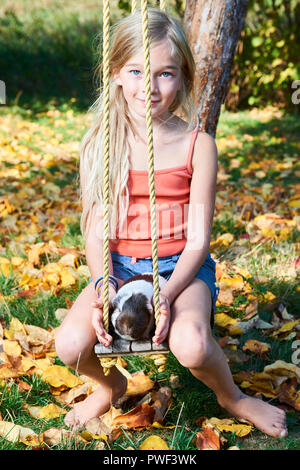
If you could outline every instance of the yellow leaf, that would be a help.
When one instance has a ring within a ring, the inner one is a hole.
[[[51,360],[47,357],[45,358],[43,358],[34,360],[35,371],[38,375],[42,375],[43,372],[52,365],[52,364]]]
[[[299,384],[300,382],[300,369],[297,365],[289,363],[286,362],[281,360],[277,360],[272,364],[265,366],[264,371],[265,373],[273,375],[290,377],[291,378],[296,376]]]
[[[290,208],[291,207],[300,208],[300,199],[293,199],[295,200],[290,200],[288,204]]]
[[[38,437],[32,429],[17,425],[12,422],[4,421],[0,421],[0,436],[11,442],[22,442],[27,445],[39,445]]]
[[[300,320],[294,320],[296,321],[291,321],[286,323],[283,325],[277,330],[272,334],[277,335],[284,332],[291,331],[294,327],[296,325],[300,322]]]
[[[53,403],[51,403],[41,408],[40,412],[39,413],[39,418],[46,419],[46,420],[60,417],[62,414],[66,414],[67,412],[66,410],[61,408]]]
[[[65,367],[57,365],[52,365],[45,370],[42,374],[42,380],[49,384],[53,387],[57,388],[62,386],[66,386],[68,388],[72,388],[78,385],[83,383],[78,377],[73,374]]]
[[[257,354],[261,354],[270,350],[271,348],[272,347],[268,344],[257,340],[252,340],[250,339],[246,341],[242,349],[243,349],[243,351],[249,350]]]
[[[271,302],[276,299],[276,297],[272,292],[268,291],[264,294],[262,294],[262,297],[264,301],[268,301]]]
[[[226,432],[230,432],[235,433],[238,437],[242,437],[250,433],[254,426],[250,425],[240,424],[235,424],[233,420],[231,419],[221,419],[215,418],[213,417],[212,419],[206,420],[202,423],[202,427],[204,427],[208,424],[210,424],[216,428],[221,432],[225,431]]]
[[[21,364],[19,368],[19,370],[24,372],[24,373],[28,372],[31,368],[35,366],[35,362],[31,358],[22,356]]]
[[[6,277],[8,277],[10,273],[10,267],[11,263],[10,263],[9,259],[2,257],[0,257],[0,272]]]
[[[25,334],[26,336],[26,331],[23,325],[16,317],[12,317],[11,321],[10,322],[9,329],[5,329],[4,332],[4,336],[8,339],[14,339],[14,336],[16,332],[21,332]]]
[[[6,354],[10,356],[16,357],[20,356],[22,351],[20,346],[18,342],[13,340],[3,340],[3,348]]]
[[[80,435],[82,438],[88,441],[90,441],[94,439],[96,440],[100,440],[99,439],[107,441],[108,437],[103,433],[99,434],[101,435],[94,434],[86,430],[84,430]]]
[[[132,374],[130,378],[128,378],[127,389],[125,395],[128,396],[143,394],[147,393],[147,392],[153,388],[154,384],[154,382],[148,377],[150,376],[145,375],[144,371],[139,371],[137,372]]]
[[[16,370],[9,366],[7,366],[3,364],[3,365],[0,369],[0,378],[3,379],[12,378],[16,378],[24,374],[23,373],[23,372]]]
[[[154,435],[151,435],[142,442],[139,448],[141,450],[169,450],[169,448],[167,444],[163,439],[158,436]]]
[[[224,313],[219,313],[215,314],[215,324],[218,326],[222,327],[226,327],[229,325],[234,325],[237,323],[237,319],[235,319]]]
[[[229,278],[223,277],[219,280],[219,286],[222,288],[226,288],[230,287],[232,289],[239,289],[243,288],[244,284],[244,281],[242,277],[241,276],[237,276],[233,278]]]
[[[35,418],[39,418],[40,417],[39,414],[42,407],[40,406],[29,406],[26,404],[25,403],[23,407],[30,415],[31,416]]]
[[[234,325],[229,327],[229,334],[235,336],[235,335],[239,335],[244,334],[243,328],[242,330],[239,326],[235,325]]]
[[[152,423],[151,427],[163,429],[172,429],[176,427],[176,425],[165,426],[156,421]]]
[[[68,287],[72,285],[76,284],[76,279],[72,274],[67,268],[62,268],[60,273],[61,275],[61,284],[62,288]]]

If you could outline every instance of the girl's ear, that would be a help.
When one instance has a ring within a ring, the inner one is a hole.
[[[116,85],[121,85],[121,81],[119,75],[119,73],[115,73],[114,75],[113,73],[113,80],[118,84]]]

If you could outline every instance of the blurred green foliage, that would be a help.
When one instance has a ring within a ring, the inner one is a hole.
[[[234,110],[247,108],[253,106],[263,107],[269,105],[276,105],[289,111],[299,111],[299,104],[292,103],[292,94],[296,91],[292,87],[293,82],[300,79],[299,45],[300,41],[300,0],[250,0],[243,30],[237,48],[231,73],[231,81],[225,103],[227,109]],[[297,87],[300,88],[300,81]]]

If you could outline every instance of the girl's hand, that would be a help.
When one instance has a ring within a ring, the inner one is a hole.
[[[94,327],[98,341],[105,346],[109,346],[112,340],[112,336],[108,334],[108,332],[104,329],[103,322],[103,305],[104,301],[102,287],[100,293],[100,297],[96,300],[91,303],[93,309],[92,316],[92,326]],[[116,296],[116,292],[114,288],[109,284],[109,307],[112,308],[112,299]]]
[[[158,324],[155,331],[155,334],[152,339],[153,341],[157,346],[165,340],[168,334],[171,314],[170,309],[170,304],[169,300],[167,296],[161,293],[159,294],[160,304],[160,314]],[[152,297],[152,303],[154,307],[153,301]]]

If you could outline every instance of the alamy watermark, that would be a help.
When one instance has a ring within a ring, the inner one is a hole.
[[[4,81],[0,80],[0,105],[5,105],[6,103],[6,86]]]
[[[299,104],[300,102],[300,80],[296,80],[292,82],[291,87],[296,89],[295,92],[292,93],[292,97],[291,97],[293,105],[294,104]]]
[[[292,350],[295,350],[292,355],[291,358],[292,363],[296,365],[298,365],[300,362],[300,340],[294,340],[292,344]]]
[[[174,203],[170,204],[166,203],[156,204],[156,239],[170,239],[174,240],[187,239],[186,250],[199,250],[204,246],[205,238],[204,213],[204,204],[184,204]],[[151,222],[149,208],[147,204],[138,203],[131,204],[127,212],[127,216],[123,222],[119,220],[116,227],[110,227],[109,239],[114,239],[147,240],[151,237]],[[100,207],[96,213],[96,217],[98,221],[96,225],[96,234],[100,241],[104,239],[104,220],[103,216],[104,208]]]

